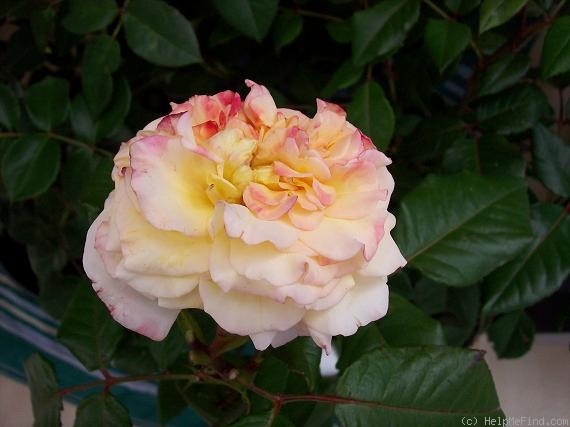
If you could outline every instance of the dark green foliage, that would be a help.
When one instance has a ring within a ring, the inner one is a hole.
[[[460,425],[462,415],[502,418],[492,380],[481,353],[455,348],[470,345],[477,334],[487,332],[499,357],[519,357],[531,347],[535,330],[530,308],[557,291],[570,272],[570,163],[568,86],[570,82],[570,4],[558,1],[492,0],[401,0],[308,2],[304,0],[73,0],[36,2],[10,0],[0,6],[0,17],[8,26],[2,41],[0,84],[0,223],[6,238],[23,247],[37,281],[40,305],[62,321],[58,337],[89,370],[115,368],[129,375],[150,375],[160,381],[158,398],[159,422],[165,424],[189,406],[210,424],[243,426],[328,426],[335,417],[342,425]],[[184,310],[165,341],[154,342],[119,327],[93,292],[80,268],[85,234],[114,185],[110,177],[115,152],[149,122],[169,112],[169,102],[183,102],[191,96],[229,89],[245,94],[246,77],[268,87],[279,105],[313,115],[317,97],[339,104],[352,122],[391,158],[395,187],[390,207],[398,222],[392,233],[409,264],[388,279],[390,302],[387,317],[362,327],[352,336],[334,338],[339,376],[323,378],[319,368],[321,350],[306,336],[278,348],[252,353],[246,338],[228,335],[202,310]],[[25,362],[37,426],[58,425],[61,397],[51,365],[38,355]],[[130,425],[129,413],[112,394],[112,381],[105,377],[106,392],[89,395],[79,404],[76,425]],[[315,403],[306,395],[336,395]]]

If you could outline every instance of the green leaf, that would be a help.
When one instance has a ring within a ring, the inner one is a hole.
[[[534,338],[535,330],[535,326],[532,319],[522,311],[517,311],[503,315],[493,321],[488,330],[489,339],[491,340],[496,353],[499,358],[516,358],[522,356],[531,348]]]
[[[430,19],[425,30],[425,41],[429,52],[436,65],[441,73],[446,67],[460,55],[467,46],[471,38],[471,29],[466,25],[461,23],[439,19]]]
[[[20,107],[17,99],[7,85],[0,83],[0,124],[7,129],[10,130],[14,129],[17,125],[19,121],[20,117]]]
[[[108,105],[112,96],[113,88],[113,80],[110,74],[106,73],[101,73],[95,70],[91,70],[82,73],[81,80],[83,91],[87,105],[92,113],[96,116]]]
[[[413,191],[405,196],[397,214],[398,224],[394,238],[411,266],[418,269],[433,280],[453,286],[468,286],[506,262],[527,245],[531,238],[525,181],[504,177],[497,178],[481,177],[467,172],[457,175],[445,177],[430,176]]]
[[[14,201],[35,197],[46,191],[52,185],[56,178],[60,167],[60,148],[58,144],[44,136],[33,134],[26,134],[10,145],[2,160],[2,177],[10,199]]]
[[[110,392],[99,394],[93,394],[83,399],[78,406],[74,427],[89,427],[94,425],[108,427],[127,427],[132,425],[128,411]]]
[[[454,13],[459,14],[465,14],[469,12],[479,5],[480,0],[444,0],[445,4],[448,9]]]
[[[260,388],[275,394],[281,393],[285,390],[290,373],[288,366],[285,362],[273,356],[266,357],[259,367],[255,376],[255,385]],[[251,412],[255,413],[271,409],[272,402],[259,395],[251,393]]]
[[[160,0],[132,0],[128,6],[124,19],[127,43],[136,54],[148,61],[157,65],[175,67],[183,66],[201,62],[202,60],[197,39],[191,24],[177,9]]]
[[[539,89],[533,86],[524,85],[512,89],[505,93],[502,93],[492,98],[484,100],[477,109],[477,117],[481,129],[495,131],[500,134],[506,134],[519,133],[532,127],[540,118],[545,113],[551,110],[544,93]]]
[[[570,70],[570,16],[561,16],[555,20],[550,27],[544,40],[542,62],[541,68],[542,72],[542,77],[546,79]]]
[[[452,143],[458,139],[463,138],[465,134],[465,123],[455,117],[434,115],[423,120],[409,138],[404,139],[400,153],[402,157],[420,161],[428,160],[438,156]]]
[[[482,75],[478,93],[481,96],[497,93],[519,82],[521,78],[525,76],[530,66],[530,62],[528,56],[509,54],[503,57],[498,61],[487,68]]]
[[[326,28],[328,33],[333,40],[338,43],[342,44],[346,44],[351,43],[352,39],[352,26],[350,21],[346,21],[338,22],[335,21],[327,23]]]
[[[419,308],[429,315],[439,314],[446,310],[447,295],[448,287],[440,283],[431,280],[425,277],[421,277],[414,286],[413,301]]]
[[[500,25],[506,22],[511,18],[523,7],[527,0],[483,0],[480,10],[479,32],[482,33],[490,29]]]
[[[56,13],[55,9],[51,7],[48,7],[44,9],[37,9],[33,10],[30,16],[30,22],[34,38],[37,46],[40,51],[43,51],[47,46],[50,39],[53,35],[54,30]]]
[[[95,31],[102,29],[108,25],[114,20],[118,13],[117,5],[114,0],[70,0],[68,13],[64,17],[62,21],[64,27],[73,33],[82,34]]]
[[[77,95],[71,104],[70,113],[70,119],[71,127],[75,135],[83,141],[92,143],[96,141],[97,137],[97,124],[95,122],[91,112],[83,95]]]
[[[442,324],[447,343],[452,346],[463,346],[466,342],[472,336],[478,320],[480,311],[480,288],[477,284],[472,286],[461,288],[447,288],[447,300],[446,315],[442,319]]]
[[[364,71],[364,67],[355,67],[350,59],[341,64],[333,74],[322,91],[322,96],[325,98],[330,98],[338,89],[344,89],[353,85],[360,81],[361,78]]]
[[[95,38],[87,45],[83,54],[81,79],[83,91],[87,102],[94,114],[97,115],[102,111],[109,102],[112,96],[113,88],[113,81],[111,75],[118,67],[120,62],[120,48],[118,43],[111,37],[107,35],[100,35]]]
[[[497,314],[525,308],[532,305],[556,291],[570,272],[570,219],[567,212],[558,205],[539,205],[533,206],[531,213],[532,225],[534,232],[534,239],[519,256],[490,275],[485,282],[485,300],[483,311],[487,314]]]
[[[26,249],[31,268],[35,275],[40,279],[44,279],[57,272],[61,271],[67,261],[67,256],[63,247],[55,245],[53,242],[43,240],[34,245],[28,245]]]
[[[111,173],[113,166],[113,161],[107,157],[93,156],[94,164],[90,179],[89,185],[85,189],[81,195],[80,200],[90,205],[100,208],[103,204],[105,200],[114,187],[111,177]]]
[[[352,20],[352,55],[355,65],[365,65],[378,57],[389,53],[402,45],[408,32],[418,20],[419,14],[419,0],[385,0],[374,6],[354,14]]]
[[[390,346],[400,347],[426,345],[445,345],[445,338],[440,323],[430,317],[398,294],[391,293],[388,314],[378,322],[378,327],[382,335]],[[406,334],[401,332],[406,330]]]
[[[87,70],[94,69],[101,73],[107,73],[109,74],[115,72],[119,67],[121,58],[120,53],[120,46],[110,35],[102,34],[93,38],[87,45],[83,53],[82,62],[82,74]]]
[[[96,125],[97,130],[96,131],[97,139],[99,139],[112,136],[121,126],[131,107],[131,93],[128,82],[123,76],[115,79],[113,84],[114,90],[111,100],[107,109],[101,113],[101,114]]]
[[[337,364],[337,368],[342,371],[366,354],[367,354],[373,350],[380,348],[387,344],[379,330],[376,322],[359,328],[354,335],[346,337],[342,337],[342,343],[341,350]]]
[[[52,365],[40,355],[35,353],[24,362],[24,368],[28,384],[31,391],[31,396],[35,427],[51,427],[61,425],[60,417],[60,413],[63,407],[62,402],[62,398],[58,391],[58,385]]]
[[[421,427],[461,425],[461,419],[476,417],[479,425],[483,425],[485,417],[499,418],[503,417],[491,375],[483,359],[483,352],[453,348],[392,348],[386,347],[369,353],[348,368],[339,379],[337,390],[338,395],[355,400],[352,404],[341,404],[336,406],[335,413],[342,425],[358,427],[390,425],[396,427],[416,426]]]
[[[230,427],[294,427],[294,424],[286,418],[280,415],[275,416],[271,411],[263,414],[251,415],[241,419],[236,423]]]
[[[502,136],[489,134],[482,137],[478,140],[466,139],[460,139],[454,142],[444,154],[442,166],[445,172],[450,173],[458,173],[462,171],[470,171],[480,173],[484,175],[524,177],[525,164],[520,152],[517,147]]]
[[[26,106],[31,119],[35,125],[40,129],[49,131],[58,125],[64,122],[67,117],[69,110],[69,84],[65,79],[51,77],[47,77],[40,82],[36,83],[28,88],[25,97]]]
[[[384,150],[388,145],[393,134],[395,121],[393,110],[380,85],[373,81],[365,83],[358,88],[348,109],[348,114],[349,120],[365,134],[371,138],[373,142],[380,150]]]
[[[179,356],[183,355],[186,349],[186,343],[182,334],[179,328],[175,327],[169,331],[169,333],[165,339],[161,341],[153,341],[149,343],[150,352],[160,370],[166,370],[171,364],[175,362]]]
[[[67,346],[89,371],[107,367],[118,343],[123,334],[123,329],[112,319],[103,303],[99,300],[90,286],[79,286],[76,291],[63,317],[58,333],[58,339]]]
[[[564,140],[541,124],[537,124],[534,129],[533,156],[533,164],[536,171],[537,175],[546,186],[556,193],[566,197],[570,197],[570,145]]]
[[[303,27],[303,20],[300,15],[294,13],[289,11],[284,11],[278,15],[275,21],[273,32],[273,42],[274,46],[277,51],[290,44],[301,34]]]
[[[214,5],[224,20],[241,33],[259,42],[261,42],[265,37],[277,12],[278,6],[278,0],[214,0]]]
[[[273,351],[274,356],[286,363],[289,370],[293,372],[300,373],[305,379],[310,390],[313,390],[316,386],[321,373],[319,367],[322,350],[315,344],[313,340],[307,337],[300,337],[287,344],[278,348]]]

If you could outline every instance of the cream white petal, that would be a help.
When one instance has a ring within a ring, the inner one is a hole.
[[[279,303],[267,298],[236,291],[225,292],[209,279],[203,278],[200,283],[199,288],[205,311],[223,328],[229,332],[241,335],[248,335],[271,331],[284,331],[296,324],[303,317],[304,309],[289,301]]]
[[[177,317],[179,310],[172,310],[159,307],[156,302],[147,298],[121,281],[113,278],[108,274],[101,258],[95,248],[95,234],[102,222],[107,219],[107,207],[93,223],[88,232],[84,252],[83,263],[85,271],[92,282],[92,286],[100,298],[106,305],[113,318],[125,327],[155,340],[161,340],[165,338]]]
[[[339,303],[325,310],[309,310],[302,319],[309,329],[325,335],[339,335],[348,336],[354,334],[360,326],[363,326],[382,317],[386,314],[388,306],[388,288],[386,284],[387,277],[369,277],[355,276],[356,284],[344,297]]]

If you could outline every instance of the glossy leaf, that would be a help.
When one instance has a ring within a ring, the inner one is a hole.
[[[532,319],[522,311],[515,311],[495,319],[488,329],[488,335],[499,358],[514,358],[522,356],[531,348],[534,338],[535,330],[535,326]]]
[[[236,423],[231,425],[233,427],[294,427],[294,424],[286,418],[280,415],[275,416],[272,412],[267,412],[267,413],[255,415],[251,415],[241,419]]]
[[[56,13],[55,8],[49,7],[42,9],[40,8],[33,10],[30,16],[30,21],[35,41],[39,50],[44,50],[47,46],[50,39],[52,38],[54,30]]]
[[[44,192],[52,185],[56,178],[60,167],[60,148],[58,144],[44,136],[29,134],[22,137],[10,145],[2,160],[2,177],[10,199],[16,201],[34,197]]]
[[[325,86],[322,91],[322,96],[325,98],[331,97],[337,90],[344,89],[353,85],[359,82],[364,72],[364,67],[358,67],[354,66],[351,60],[347,60],[336,69]]]
[[[545,38],[543,48],[543,53],[541,69],[543,78],[549,78],[566,72],[570,70],[570,16],[562,16],[555,20],[549,29]]]
[[[371,323],[371,324],[358,328],[357,332],[354,335],[342,338],[342,343],[341,350],[337,364],[337,368],[342,371],[365,355],[373,350],[378,349],[386,345],[386,342],[379,330],[377,323]]]
[[[531,238],[525,181],[504,177],[498,178],[482,177],[468,173],[446,177],[430,176],[414,190],[406,195],[397,214],[398,225],[394,238],[411,266],[418,269],[433,280],[453,286],[469,286],[514,256],[528,244]]]
[[[197,39],[191,24],[178,10],[161,0],[132,0],[129,4],[124,19],[127,43],[136,54],[148,61],[157,65],[175,67],[184,66],[202,61]]]
[[[97,125],[89,108],[85,99],[85,96],[80,94],[72,101],[70,111],[70,118],[71,128],[74,134],[83,141],[91,143],[95,142],[97,138]]]
[[[113,85],[114,89],[111,100],[107,108],[100,114],[96,127],[96,135],[97,139],[109,137],[117,131],[125,119],[130,109],[132,94],[127,80],[123,77],[115,78]]]
[[[388,145],[393,134],[395,121],[393,110],[380,85],[372,81],[365,83],[358,88],[347,111],[349,120],[365,134],[370,137],[375,145],[381,150],[385,149]]]
[[[27,380],[31,393],[32,406],[34,418],[34,427],[49,427],[61,425],[60,417],[60,413],[63,407],[62,402],[62,398],[58,391],[58,385],[52,365],[36,352],[24,362],[24,368]]]
[[[83,399],[78,406],[75,420],[74,427],[87,427],[95,425],[109,427],[127,427],[132,425],[128,411],[111,393],[107,392],[103,394],[93,394]]]
[[[401,147],[400,155],[404,158],[409,158],[418,161],[425,161],[441,155],[445,149],[455,141],[465,136],[465,123],[456,117],[435,115],[425,119],[418,125],[410,137],[405,139]]]
[[[501,136],[492,134],[481,137],[478,141],[466,138],[455,141],[444,154],[443,163],[444,170],[448,173],[457,173],[463,171],[471,171],[486,175],[504,176],[504,175],[520,177],[524,177],[525,164],[520,152],[516,146]]]
[[[483,354],[477,351],[451,348],[392,348],[386,347],[367,354],[348,368],[339,379],[337,390],[338,394],[347,398],[357,400],[353,403],[336,405],[335,412],[341,425],[360,426],[373,426],[388,425],[396,427],[407,427],[412,425],[421,427],[449,425],[460,425],[462,419],[476,417],[481,426],[485,417],[502,418],[503,416],[490,372],[483,359]],[[430,375],[417,375],[421,371]]]
[[[381,333],[388,345],[398,347],[429,345],[445,345],[445,338],[440,323],[427,315],[414,305],[402,297],[397,294],[393,293],[390,296],[390,302],[387,315],[378,322],[378,327]]]
[[[408,32],[419,18],[419,0],[385,0],[374,6],[354,14],[352,20],[352,55],[355,65],[365,65],[378,57],[389,53],[402,45]]]
[[[479,32],[482,33],[488,30],[504,23],[512,17],[523,7],[527,0],[483,0],[480,10]]]
[[[166,337],[163,341],[153,341],[149,343],[149,350],[157,365],[160,370],[165,370],[177,360],[181,356],[187,355],[188,351],[185,340],[179,328],[173,326]]]
[[[278,15],[275,21],[273,32],[273,41],[275,49],[279,50],[290,44],[301,34],[303,27],[303,20],[300,15],[287,11],[285,11]]]
[[[425,30],[425,41],[429,52],[440,72],[441,72],[453,61],[459,56],[468,45],[471,38],[471,29],[466,25],[461,23],[439,19],[430,19]]]
[[[484,100],[477,109],[477,117],[480,127],[486,130],[490,130],[495,131],[500,134],[509,134],[521,132],[530,128],[546,113],[550,111],[550,107],[544,93],[534,86],[526,86],[515,87],[506,93],[499,94],[492,98]]]
[[[497,93],[519,82],[523,76],[525,76],[528,71],[530,64],[528,56],[508,54],[487,68],[482,75],[478,93],[481,96]]]
[[[19,121],[20,115],[20,107],[17,99],[7,85],[0,83],[0,125],[7,129],[14,129],[17,125]]]
[[[25,99],[27,109],[31,119],[37,128],[44,130],[50,130],[66,120],[69,110],[69,83],[64,79],[52,77],[48,77],[29,87],[26,92]]]
[[[534,127],[533,156],[533,163],[536,173],[543,183],[553,191],[558,194],[566,197],[570,197],[570,144],[541,124]]]
[[[228,23],[241,33],[259,42],[261,42],[265,37],[277,12],[278,6],[278,0],[214,0],[213,4],[224,19]]]
[[[61,325],[58,331],[58,339],[67,346],[89,371],[107,367],[124,330],[112,319],[104,305],[97,297],[90,286],[79,286],[63,317]]]
[[[483,309],[486,314],[498,314],[528,307],[555,292],[561,285],[570,272],[570,219],[567,212],[561,206],[549,205],[535,205],[532,210],[532,225],[534,232],[533,240],[520,255],[490,275],[485,281],[485,303]]]
[[[475,329],[478,325],[480,309],[480,286],[477,284],[468,287],[460,288],[448,288],[446,299],[446,312],[442,317],[442,325],[448,345],[457,346],[463,346],[475,334]]]
[[[277,394],[285,391],[290,373],[289,369],[286,363],[276,357],[270,356],[263,360],[257,371],[255,378],[255,385],[271,393]],[[252,393],[251,398],[251,410],[253,413],[260,412],[271,409],[272,402],[259,395]]]
[[[82,34],[95,31],[102,29],[108,25],[114,20],[118,13],[118,9],[114,0],[70,0],[69,5],[69,9],[62,22],[65,28],[74,33]]]
[[[316,387],[320,374],[319,366],[322,350],[315,344],[313,340],[307,337],[298,337],[290,343],[284,346],[275,349],[273,353],[276,357],[286,363],[289,369],[293,372],[300,373],[305,379],[310,390],[312,390]]]

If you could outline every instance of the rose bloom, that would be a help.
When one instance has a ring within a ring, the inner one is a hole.
[[[195,96],[181,104],[173,104],[171,113],[152,122],[121,147],[114,160],[113,179],[116,186],[87,234],[83,263],[93,287],[116,321],[125,327],[158,341],[165,337],[182,308],[199,308],[207,312],[222,328],[231,333],[250,336],[257,349],[280,346],[298,336],[309,336],[328,353],[333,335],[353,335],[358,328],[386,315],[388,304],[387,276],[406,263],[390,234],[396,219],[386,210],[395,184],[387,168],[391,160],[375,148],[370,139],[346,120],[346,113],[337,105],[317,100],[318,111],[312,119],[295,110],[277,108],[267,88],[246,80],[250,92],[243,102],[238,94],[227,90],[212,96]]]

